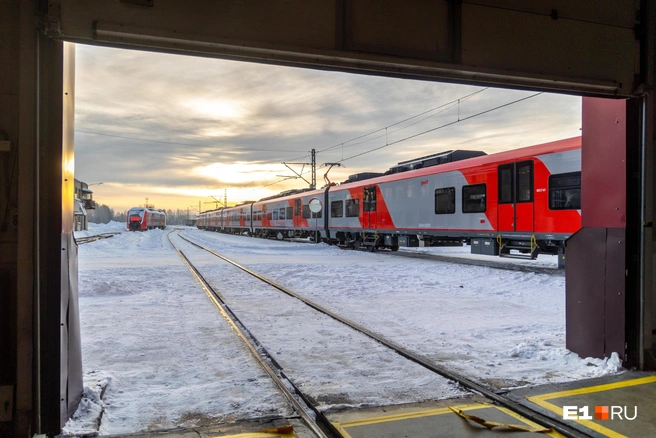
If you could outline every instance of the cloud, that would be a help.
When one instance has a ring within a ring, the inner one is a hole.
[[[464,99],[483,87],[350,74],[78,45],[76,64],[76,177],[84,181],[103,181],[95,196],[99,202],[109,204],[101,196],[116,202],[115,209],[124,209],[151,193],[161,196],[164,208],[197,203],[198,197],[228,188],[229,200],[257,199],[292,187],[305,187],[300,179],[269,185],[281,179],[275,176],[291,174],[281,162],[309,163],[309,150],[317,149],[317,164],[347,160],[330,171],[331,181],[343,181],[351,174],[366,171],[384,171],[397,162],[450,149],[482,150],[491,153],[579,135],[581,98],[547,93],[461,122],[457,121],[534,94],[526,91],[489,89]],[[317,170],[317,184],[322,185],[324,167]],[[350,141],[373,131],[378,131],[358,140]],[[299,173],[303,165],[293,166]],[[412,117],[438,107],[422,116]]]

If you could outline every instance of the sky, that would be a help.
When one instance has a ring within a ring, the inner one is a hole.
[[[539,266],[555,273],[531,273],[358,251],[346,251],[324,244],[296,243],[223,234],[188,228],[181,233],[310,300],[453,372],[459,373],[484,386],[499,390],[578,380],[623,372],[616,353],[605,359],[583,358],[565,348],[565,277],[554,256],[540,255],[537,260],[513,260],[470,254],[470,247],[403,248],[399,251],[431,252],[451,257]],[[99,430],[102,435],[184,427],[290,414],[273,384],[248,353],[167,240],[170,229],[125,233],[125,223],[111,222],[107,225],[90,224],[90,231],[75,232],[76,237],[123,231],[115,237],[79,245],[79,295],[85,398],[64,431],[71,435],[97,430],[96,420],[103,415]],[[268,287],[226,263],[180,239],[175,232],[170,237],[228,303],[234,313],[283,368],[285,374],[326,412],[363,406],[384,406],[449,399],[457,406],[470,393],[290,297]]]
[[[317,150],[317,187],[324,186],[325,163],[341,163],[331,169],[328,177],[331,182],[342,182],[350,175],[362,172],[383,172],[398,162],[451,149],[479,150],[492,153],[581,135],[581,97],[400,79],[107,48],[77,44],[76,49],[75,130],[75,177],[91,185],[95,200],[120,212],[147,202],[161,209],[214,209],[213,197],[222,200],[227,193],[228,205],[269,196],[288,189],[309,187],[301,178],[288,178],[300,172],[309,182],[309,165],[289,164],[291,171],[283,163],[310,163],[309,150]]]

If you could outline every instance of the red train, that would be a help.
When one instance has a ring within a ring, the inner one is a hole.
[[[580,228],[581,137],[567,139],[490,155],[450,151],[410,162],[392,169],[386,174],[366,174],[374,177],[309,191],[292,191],[270,198],[202,213],[197,218],[197,228],[267,237],[312,237],[328,243],[368,248],[373,251],[380,248],[396,250],[401,246],[430,246],[471,243],[473,252],[479,253],[536,257],[538,253],[563,254],[565,240]],[[310,208],[321,205],[321,210],[315,213]]]
[[[140,230],[141,231],[157,228],[165,229],[166,225],[166,211],[149,208],[135,207],[129,210],[127,216],[127,230],[134,231]]]

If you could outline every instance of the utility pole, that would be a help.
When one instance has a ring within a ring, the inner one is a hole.
[[[213,201],[205,202],[205,204],[210,204],[214,203],[215,205],[215,209],[217,209],[219,205],[220,204],[221,204],[226,208],[228,207],[227,202],[227,189],[224,189],[224,200],[222,201],[218,199],[214,196],[208,196],[213,199],[215,200]]]
[[[312,182],[310,186],[311,191],[312,190],[316,189],[316,153],[314,147],[311,151],[311,167],[312,173],[311,171],[312,177]]]
[[[300,178],[309,184],[311,190],[314,190],[316,187],[316,153],[315,149],[311,149],[311,163],[289,163],[283,162],[284,165],[293,172],[297,176],[291,176],[277,175],[278,177],[282,177],[288,179],[293,179]],[[304,166],[309,164],[311,167],[311,181],[306,180],[302,175]],[[303,166],[300,173],[291,168],[288,164],[294,164]]]

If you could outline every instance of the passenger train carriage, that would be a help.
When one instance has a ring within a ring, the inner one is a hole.
[[[388,248],[396,250],[401,246],[418,246],[421,240],[425,246],[471,243],[473,252],[507,255],[513,250],[533,258],[540,252],[554,254],[564,253],[564,240],[581,228],[580,202],[581,137],[558,141],[490,155],[484,155],[323,188],[319,190],[287,192],[275,197],[203,213],[198,218],[198,228],[230,232],[247,233],[263,237],[315,237],[325,242],[371,249]],[[311,199],[318,199],[324,208],[318,213],[311,213],[309,205]]]
[[[252,225],[254,234],[261,237],[311,237],[320,236],[320,240],[326,240],[330,237],[326,234],[323,211],[312,213],[309,208],[310,199],[324,199],[328,189],[321,189],[312,191],[293,191],[285,196],[262,200],[252,204]]]
[[[156,228],[164,229],[166,226],[166,213],[162,210],[158,210],[150,208],[137,207],[129,209],[127,216],[126,225],[129,231],[146,230]]]

